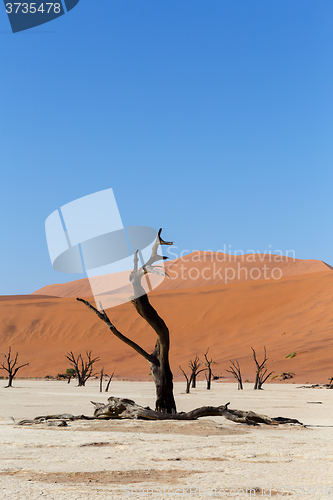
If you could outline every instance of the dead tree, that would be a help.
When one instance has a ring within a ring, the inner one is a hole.
[[[2,353],[5,358],[6,361],[1,363],[0,365],[0,369],[3,369],[7,371],[8,375],[8,384],[5,388],[12,387],[12,382],[17,373],[22,367],[30,365],[28,364],[30,363],[21,364],[23,365],[18,365],[18,353],[17,351],[14,359],[11,358],[11,347],[9,347],[8,352],[9,353]]]
[[[170,346],[169,331],[165,323],[150,303],[141,282],[142,278],[148,273],[165,274],[159,267],[152,264],[166,258],[158,254],[159,245],[173,245],[161,239],[161,228],[153,246],[151,256],[142,267],[138,269],[138,250],[135,254],[134,261],[134,268],[130,275],[130,281],[133,285],[134,297],[132,303],[138,313],[154,330],[157,336],[157,341],[153,353],[149,354],[140,346],[120,332],[113,324],[100,303],[100,311],[85,300],[77,297],[77,301],[82,302],[96,314],[108,327],[115,336],[131,347],[139,354],[146,359],[149,363],[156,390],[155,412],[149,408],[140,407],[130,400],[117,398],[109,398],[108,404],[94,403],[96,409],[93,418],[109,419],[114,418],[136,418],[166,420],[188,420],[208,416],[220,415],[234,421],[254,425],[261,423],[273,424],[286,423],[300,423],[296,420],[279,417],[273,419],[249,411],[229,410],[228,404],[217,407],[204,407],[185,413],[177,413],[173,392],[173,379],[169,362],[169,350]],[[84,419],[88,418],[82,415],[78,417],[70,415],[52,415],[54,416],[39,417],[32,421],[23,421],[22,424],[36,423],[50,419],[61,420],[65,419],[69,420]]]
[[[109,378],[109,379],[106,386],[105,391],[106,392],[108,392],[110,384],[114,374],[114,371]]]
[[[70,369],[66,369],[66,371],[65,376],[68,377],[68,385],[73,377],[74,379],[76,375],[75,373],[75,370],[72,368],[68,368]]]
[[[265,365],[267,361],[267,358],[266,349],[264,346],[264,359],[260,364],[258,361],[256,357],[256,353],[254,349],[251,346],[251,348],[253,352],[253,358],[256,364],[257,369],[256,373],[256,377],[254,386],[254,390],[262,390],[262,386],[264,383],[274,371],[271,372],[267,374],[267,369]]]
[[[101,370],[100,377],[100,392],[102,392],[103,379],[104,373],[104,366]]]
[[[78,386],[85,386],[86,381],[92,376],[93,366],[95,362],[99,361],[100,357],[92,358],[91,355],[91,351],[86,351],[87,361],[83,361],[81,352],[76,359],[72,351],[69,353],[67,353],[66,357],[70,362],[75,370],[76,376],[78,380]]]
[[[103,367],[100,374],[100,392],[102,392],[103,388],[103,379],[107,380],[106,379],[108,376],[109,378],[109,379],[106,386],[105,391],[106,392],[108,392],[111,381],[114,374],[114,372],[112,373],[110,377],[105,373],[104,372],[104,367]]]
[[[231,365],[228,370],[227,368],[226,370],[227,372],[232,373],[238,382],[238,390],[243,390],[243,388],[241,372],[238,361],[236,358],[234,361],[230,360]]]
[[[148,407],[144,407],[138,405],[132,400],[114,397],[110,397],[107,404],[102,403],[92,402],[95,407],[94,417],[105,419],[129,419],[160,420],[194,420],[201,417],[208,416],[222,416],[229,420],[239,423],[256,426],[260,424],[272,425],[287,424],[296,424],[303,425],[299,420],[282,417],[277,417],[273,418],[250,411],[246,411],[230,409],[228,407],[230,403],[216,407],[208,406],[197,408],[191,411],[172,414],[163,413],[154,411]],[[32,420],[20,422],[20,424],[25,424],[38,423],[38,419],[44,419],[48,417],[37,417],[34,422]],[[58,420],[64,416],[59,415]],[[80,415],[77,419],[84,417]]]
[[[166,275],[160,266],[154,266],[155,263],[169,258],[158,254],[158,250],[161,245],[171,245],[174,243],[164,241],[161,237],[161,233],[162,229],[160,229],[155,242],[153,246],[151,255],[147,262],[140,268],[138,266],[138,249],[134,255],[134,267],[129,278],[132,284],[135,298],[131,301],[138,314],[153,328],[157,336],[157,340],[154,350],[151,354],[147,352],[140,346],[130,339],[122,334],[111,321],[100,303],[101,312],[84,299],[78,298],[76,299],[82,302],[93,311],[109,328],[114,335],[132,348],[149,362],[152,377],[154,381],[156,390],[156,411],[171,413],[176,413],[176,406],[173,393],[173,376],[170,368],[169,359],[169,352],[170,344],[169,331],[164,321],[151,304],[145,291],[141,283],[142,278],[149,273],[161,275]]]
[[[191,374],[192,384],[192,388],[196,388],[196,380],[199,373],[206,370],[206,368],[203,368],[199,370],[200,365],[200,361],[197,355],[194,359],[195,360],[190,360],[189,364],[189,368],[190,366],[192,372]]]
[[[207,384],[207,390],[210,390],[211,386],[212,375],[211,364],[215,363],[212,359],[211,357],[210,361],[207,356],[208,354],[209,348],[208,348],[204,356],[205,357],[205,361],[203,363],[206,367],[208,371],[208,376],[207,374],[207,370],[205,373]]]
[[[186,379],[186,394],[189,394],[190,392],[190,387],[192,379],[192,373],[190,377],[190,379],[181,367],[179,364],[180,371],[181,370],[184,375]]]

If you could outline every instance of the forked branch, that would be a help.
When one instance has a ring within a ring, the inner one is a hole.
[[[150,362],[157,362],[154,356],[148,353],[136,343],[127,337],[122,334],[113,324],[102,307],[101,306],[102,312],[99,311],[86,300],[80,298],[76,298],[77,301],[82,302],[89,308],[94,311],[97,316],[103,321],[104,321],[114,335],[118,338],[123,342],[131,347],[138,353]]]
[[[168,258],[167,256],[159,255],[158,250],[159,246],[164,245],[168,246],[173,245],[173,242],[168,242],[162,239],[161,236],[162,228],[160,228],[156,239],[152,248],[151,256],[145,264],[138,270],[138,249],[135,253],[134,260],[134,268],[130,276],[130,281],[133,282],[133,280],[141,280],[143,276],[149,272],[157,274],[165,274],[164,271],[162,273],[159,267],[152,265],[156,262],[163,260],[167,260]]]

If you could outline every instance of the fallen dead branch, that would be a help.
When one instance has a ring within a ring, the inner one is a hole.
[[[107,404],[92,402],[95,407],[94,416],[88,417],[83,415],[75,416],[68,414],[54,415],[37,417],[32,420],[23,420],[18,424],[23,425],[39,424],[50,421],[54,422],[58,420],[64,422],[78,420],[136,419],[153,420],[195,420],[201,417],[210,416],[220,416],[237,423],[241,423],[254,426],[261,424],[271,425],[288,424],[294,424],[303,425],[299,420],[282,417],[277,417],[273,418],[250,411],[235,410],[228,408],[230,403],[216,407],[210,406],[204,406],[188,412],[170,413],[155,411],[148,407],[143,407],[128,399],[114,397],[110,397]]]

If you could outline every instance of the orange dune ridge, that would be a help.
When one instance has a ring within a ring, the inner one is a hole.
[[[209,252],[196,252],[184,258],[169,262],[166,267],[170,280],[166,278],[160,286],[150,294],[150,300],[169,327],[171,340],[170,361],[175,380],[183,380],[179,365],[189,374],[188,361],[198,355],[202,361],[207,348],[214,361],[213,372],[223,381],[235,381],[225,369],[229,367],[229,360],[238,358],[244,380],[254,381],[255,369],[251,348],[256,348],[258,360],[262,361],[264,345],[267,350],[268,358],[267,369],[277,375],[286,372],[295,373],[291,383],[325,383],[333,374],[333,315],[331,306],[333,293],[333,275],[331,266],[320,261],[292,259],[279,256],[252,254],[237,257]],[[149,380],[149,364],[129,347],[113,336],[104,323],[81,303],[72,297],[92,295],[86,279],[60,285],[49,285],[28,296],[0,296],[0,350],[5,353],[10,345],[13,351],[19,351],[19,362],[31,364],[19,372],[20,376],[32,377],[55,376],[71,366],[65,357],[66,352],[83,353],[87,350],[102,359],[95,365],[96,372],[104,366],[106,372],[122,379]],[[108,310],[109,317],[121,332],[135,341],[151,353],[156,340],[155,333],[136,312],[130,302]],[[285,357],[294,352],[292,359]],[[202,372],[198,379],[205,380]]]

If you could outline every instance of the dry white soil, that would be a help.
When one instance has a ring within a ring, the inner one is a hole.
[[[211,391],[206,391],[204,381],[189,395],[184,394],[184,383],[175,383],[175,395],[179,412],[205,405],[220,405],[230,401],[230,408],[256,411],[273,417],[280,416],[295,418],[304,423],[305,427],[291,425],[250,427],[228,421],[222,417],[209,417],[189,422],[117,421],[71,421],[67,427],[56,427],[43,424],[25,427],[17,425],[20,419],[58,413],[93,415],[93,407],[89,400],[105,402],[109,395],[131,398],[139,404],[154,407],[154,388],[153,383],[117,381],[111,383],[109,394],[99,392],[98,380],[90,381],[85,388],[76,387],[76,382],[14,380],[15,388],[5,389],[6,381],[0,380],[0,423],[1,443],[0,466],[0,500],[36,499],[65,500],[84,499],[123,500],[140,498],[173,499],[233,498],[293,496],[309,499],[333,497],[333,390],[321,389],[300,389],[296,385],[266,384],[264,391],[253,391],[252,384],[245,384],[245,391],[238,391],[235,384],[214,383]]]

